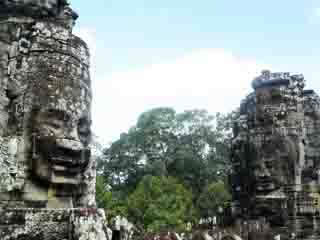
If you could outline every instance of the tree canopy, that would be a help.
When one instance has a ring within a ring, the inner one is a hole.
[[[197,206],[198,206],[202,216],[207,217],[208,217],[219,214],[219,208],[220,208],[224,209],[227,205],[231,199],[231,196],[227,189],[225,185],[226,184],[221,181],[217,181],[219,182],[214,182],[206,186],[200,196],[198,200],[198,202]]]
[[[190,221],[194,218],[195,212],[192,202],[192,194],[185,187],[172,177],[158,176],[154,176],[148,175],[143,178],[138,185],[135,191],[128,197],[128,213],[131,218],[135,219],[136,223],[138,224],[148,231],[153,232],[168,229],[177,229],[184,230],[188,221]]]
[[[156,108],[141,114],[136,124],[126,133],[121,134],[120,139],[112,143],[110,147],[105,150],[99,166],[108,182],[114,189],[121,189],[125,188],[130,191],[135,188],[144,175],[150,174],[156,176],[173,176],[179,179],[188,185],[192,186],[192,190],[199,193],[203,186],[214,180],[218,180],[225,172],[228,161],[229,153],[226,134],[229,130],[223,127],[222,115],[213,116],[202,110],[198,110],[186,111],[178,114],[171,108]]]
[[[131,127],[128,132],[121,134],[120,138],[104,149],[103,154],[98,160],[98,172],[111,189],[113,202],[121,203],[123,212],[135,217],[135,221],[145,222],[145,226],[153,229],[167,221],[168,226],[172,224],[169,217],[159,216],[153,213],[152,207],[158,206],[160,199],[155,202],[151,196],[146,197],[144,201],[141,197],[148,188],[150,182],[155,185],[149,191],[159,192],[158,197],[166,196],[166,184],[170,182],[178,188],[174,194],[180,194],[180,189],[184,188],[188,199],[190,194],[195,212],[205,217],[204,206],[211,204],[207,201],[213,196],[209,191],[218,189],[217,192],[223,196],[217,201],[228,201],[227,194],[220,189],[220,187],[227,189],[226,185],[211,185],[220,181],[225,181],[229,166],[229,142],[231,138],[231,125],[234,113],[225,115],[221,114],[211,115],[205,110],[191,110],[178,113],[173,108],[162,107],[149,110],[140,115],[135,126]],[[150,208],[144,210],[143,215],[139,209],[149,200]],[[172,215],[181,216],[186,213],[178,208],[176,213],[172,208]],[[137,206],[135,211],[131,206]],[[210,211],[217,206],[212,206]],[[171,197],[167,197],[169,202]]]

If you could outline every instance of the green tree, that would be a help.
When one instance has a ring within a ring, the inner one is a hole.
[[[201,216],[206,218],[218,214],[218,210],[220,206],[222,209],[226,207],[231,199],[231,195],[228,190],[226,186],[222,181],[217,181],[219,182],[214,182],[206,186],[200,196],[198,200],[197,206],[198,206]]]
[[[110,203],[112,199],[112,194],[109,190],[106,183],[105,182],[103,177],[98,175],[96,179],[96,198],[97,206],[100,208],[107,208],[107,207]]]
[[[112,143],[111,146],[105,149],[103,157],[99,161],[99,169],[103,174],[112,188],[112,191],[116,191],[124,197],[134,190],[142,178],[148,174],[155,176],[172,176],[178,179],[186,186],[190,187],[194,193],[194,196],[198,196],[202,192],[202,188],[210,182],[223,178],[228,165],[229,153],[228,141],[230,129],[225,126],[226,121],[223,115],[219,114],[215,116],[211,116],[204,110],[194,110],[177,113],[171,108],[156,108],[141,114],[135,126],[131,128],[128,132],[121,135],[119,140]]]
[[[128,215],[128,210],[127,201],[122,199],[117,196],[115,192],[110,191],[110,187],[105,181],[103,177],[103,176],[98,175],[96,179],[96,198],[97,206],[104,209],[106,213],[108,220],[110,220],[114,218],[114,217],[118,215],[127,217]]]
[[[158,176],[151,176],[149,175],[144,177],[135,190],[128,198],[128,213],[132,221],[141,226],[149,232],[153,232],[168,229],[184,230],[187,222],[195,218],[195,211],[192,202],[192,194],[185,187],[172,177]]]

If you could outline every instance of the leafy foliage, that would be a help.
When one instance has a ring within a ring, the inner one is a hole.
[[[104,158],[99,162],[104,176],[113,189],[128,193],[133,191],[143,176],[150,174],[154,176],[173,176],[181,180],[182,182],[191,187],[193,192],[199,194],[203,186],[212,181],[220,179],[223,174],[225,175],[225,167],[228,162],[229,150],[225,137],[224,131],[229,131],[224,129],[220,126],[223,122],[220,114],[215,117],[210,115],[205,110],[198,110],[188,111],[178,114],[171,108],[156,108],[141,114],[136,125],[129,130],[129,132],[121,135],[119,140],[113,142],[111,146],[104,151]]]
[[[106,201],[102,200],[108,207],[107,213],[114,215],[119,212],[124,216],[130,217],[133,222],[141,224],[151,230],[159,229],[165,226],[172,226],[179,227],[183,226],[186,216],[190,219],[195,218],[197,211],[203,217],[216,212],[216,207],[229,199],[226,187],[218,181],[226,182],[229,165],[229,148],[231,136],[232,119],[236,117],[237,112],[224,115],[219,113],[214,116],[210,115],[204,110],[194,110],[177,113],[171,108],[155,108],[140,115],[136,124],[126,133],[121,134],[120,138],[105,149],[102,156],[98,160],[98,171],[111,189],[112,197]],[[170,207],[176,201],[180,202],[180,196],[187,194],[183,198],[193,200],[187,212],[184,208],[187,202],[175,211]],[[168,186],[169,182],[178,188],[175,191]],[[215,191],[217,198],[213,195],[208,191]],[[103,197],[97,190],[97,198]],[[217,186],[212,184],[219,182]],[[168,195],[167,191],[174,195]],[[147,194],[154,194],[157,198],[152,195]]]
[[[109,205],[110,201],[111,203],[112,193],[107,189],[107,185],[105,182],[103,177],[101,176],[97,176],[96,181],[96,197],[97,205],[99,208],[103,208]]]
[[[182,230],[185,229],[187,221],[193,218],[195,213],[192,203],[192,194],[181,184],[179,184],[177,180],[171,177],[157,176],[152,176],[145,176],[136,189],[128,198],[128,206],[129,216],[150,232],[159,231],[165,229],[178,229]]]
[[[97,205],[99,208],[103,208],[107,214],[108,221],[112,219],[118,215],[123,216],[127,216],[127,203],[126,201],[121,199],[116,196],[116,192],[113,192],[108,189],[108,185],[104,180],[103,176],[98,175],[96,181],[96,197]]]
[[[219,208],[224,209],[227,205],[230,200],[231,200],[231,196],[223,182],[219,181],[220,182],[214,182],[206,186],[200,196],[198,200],[198,207],[202,214],[200,215],[207,217],[211,216],[216,215],[218,214],[218,210]]]

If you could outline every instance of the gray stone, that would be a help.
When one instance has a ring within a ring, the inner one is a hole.
[[[0,166],[0,209],[1,213],[0,234],[2,240],[17,239],[40,240],[44,239],[83,240],[105,240],[107,228],[104,214],[96,208],[95,195],[96,164],[91,157],[90,145],[91,137],[91,84],[89,70],[89,52],[86,43],[72,33],[72,29],[78,16],[70,7],[66,0],[2,0],[0,4]]]
[[[319,135],[320,99],[314,91],[304,89],[305,81],[302,75],[290,75],[290,73],[272,73],[268,71],[263,71],[261,76],[254,79],[252,84],[254,91],[241,104],[239,117],[235,123],[231,162],[233,166],[233,171],[231,175],[231,181],[233,196],[233,217],[247,226],[246,234],[254,239],[271,239],[277,236],[284,238],[294,235],[299,239],[320,239],[319,225],[320,221],[319,214],[320,210],[319,199],[320,140]],[[268,230],[258,230],[264,228]]]

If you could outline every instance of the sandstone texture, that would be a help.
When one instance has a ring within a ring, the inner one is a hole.
[[[77,240],[106,240],[106,225],[104,213],[96,209],[95,194],[96,165],[91,156],[90,146],[91,136],[91,89],[89,53],[86,43],[72,33],[72,29],[78,16],[70,7],[66,0],[1,0],[0,5],[0,210],[1,214],[0,227],[0,239],[39,240],[46,239]]]
[[[248,233],[252,239],[273,239],[278,236],[285,239],[320,239],[320,207],[319,203],[320,179],[320,162],[319,113],[320,100],[317,94],[312,90],[304,90],[305,82],[303,75],[292,75],[288,73],[273,73],[269,71],[263,71],[262,75],[253,80],[252,85],[254,91],[242,101],[239,116],[234,126],[234,137],[232,143],[232,159],[233,171],[230,178],[232,185],[233,198],[232,209],[233,216],[241,225],[246,227]]]

